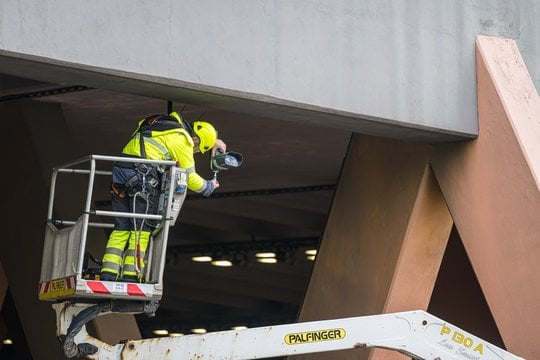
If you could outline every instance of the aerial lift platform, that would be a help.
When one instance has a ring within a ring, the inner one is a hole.
[[[163,293],[163,273],[169,228],[174,224],[182,206],[187,192],[187,173],[177,166],[175,161],[161,161],[127,157],[120,157],[97,155],[90,156],[67,163],[53,169],[51,183],[39,289],[39,300],[106,299],[118,299],[148,301],[159,301]],[[160,224],[153,233],[147,253],[144,283],[130,283],[111,281],[100,281],[90,266],[90,254],[86,251],[89,228],[113,229],[114,225],[112,221],[113,217],[127,217],[158,222]],[[159,166],[163,173],[163,177],[160,201],[160,210],[158,214],[123,213],[95,209],[93,196],[96,177],[103,176],[112,177],[110,169],[115,161]],[[67,220],[54,218],[54,207],[57,196],[68,196],[64,191],[57,191],[57,181],[60,174],[75,176],[88,176],[88,183],[85,202],[81,207],[83,212],[77,219]],[[98,222],[101,217],[111,218],[111,222]]]
[[[172,161],[159,161],[98,155],[91,155],[53,169],[39,289],[39,299],[52,301],[57,320],[57,334],[67,358],[81,358],[105,360],[134,359],[232,360],[257,359],[363,348],[382,348],[396,351],[417,360],[517,360],[522,359],[422,310],[309,322],[173,337],[162,337],[139,340],[128,340],[112,345],[90,336],[86,330],[86,324],[96,317],[113,313],[125,313],[155,315],[163,292],[163,274],[169,228],[174,225],[186,196],[187,174]],[[159,223],[152,235],[147,256],[143,283],[101,281],[88,265],[87,240],[89,227],[112,228],[112,223],[100,223],[96,218],[118,216],[153,220]],[[163,172],[163,177],[158,214],[144,214],[122,213],[95,209],[93,202],[95,176],[111,176],[111,171],[102,169],[98,164],[110,164],[115,161],[136,162],[160,166]],[[75,220],[61,220],[53,218],[58,174],[84,175],[88,177],[87,195],[81,216]],[[215,172],[229,168],[226,161],[227,153],[211,159],[211,170]],[[233,167],[239,166],[242,160],[240,153],[231,153]]]

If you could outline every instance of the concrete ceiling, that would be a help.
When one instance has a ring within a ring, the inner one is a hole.
[[[283,119],[247,115],[244,111],[233,112],[174,101],[173,109],[181,112],[190,121],[201,118],[214,124],[230,150],[242,153],[245,160],[240,168],[221,172],[217,175],[222,186],[208,199],[192,195],[188,197],[169,240],[164,295],[156,317],[136,316],[143,337],[153,337],[152,329],[164,328],[177,332],[187,332],[194,327],[203,327],[212,330],[225,330],[234,325],[259,326],[294,321],[311,273],[313,262],[307,260],[303,252],[306,248],[316,248],[323,230],[351,133],[333,128],[312,126]],[[152,98],[71,84],[60,86],[33,80],[5,75],[0,77],[0,101],[19,101],[30,98],[34,101],[60,104],[74,144],[72,159],[89,154],[117,155],[140,119],[147,115],[167,111],[167,99]],[[239,263],[231,268],[219,268],[211,265],[191,262],[191,256],[203,252],[221,252],[236,256]],[[277,264],[260,264],[255,261],[254,251],[266,249],[281,250],[288,260]],[[210,178],[208,156],[196,155],[198,172]],[[108,193],[106,189],[95,203],[105,208],[109,205]]]

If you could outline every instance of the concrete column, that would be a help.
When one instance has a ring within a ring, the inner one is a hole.
[[[300,321],[379,314],[384,312],[427,308],[447,241],[451,230],[452,220],[440,191],[429,168],[431,147],[358,135],[354,134],[344,165],[316,262],[300,316]],[[363,350],[352,350],[338,353],[309,355],[309,359],[367,359],[370,352]],[[385,354],[380,352],[372,358],[381,359]]]
[[[511,352],[528,359],[540,358],[540,343],[538,339],[540,292],[539,270],[540,246],[540,131],[540,100],[514,41],[487,37],[477,37],[477,66],[480,137],[469,144],[441,146],[433,160],[433,168],[454,219],[460,235],[492,314],[507,349]]]
[[[386,301],[383,313],[389,313],[417,309],[428,310],[431,298],[450,234],[452,229],[453,221],[438,184],[429,166],[425,170],[410,218]],[[392,351],[377,349],[370,354],[370,359],[374,360],[409,359],[409,357]]]

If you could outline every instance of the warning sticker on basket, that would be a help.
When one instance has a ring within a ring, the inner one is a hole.
[[[73,294],[75,291],[75,280],[74,276],[69,276],[65,278],[54,279],[46,282],[39,283],[39,299],[50,299],[67,296]]]
[[[51,281],[49,286],[51,292],[61,291],[65,289],[66,289],[66,282],[64,278],[60,279],[53,280]]]

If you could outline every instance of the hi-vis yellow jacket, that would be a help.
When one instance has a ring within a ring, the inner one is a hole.
[[[193,153],[194,145],[193,140],[189,133],[183,128],[179,127],[160,131],[151,131],[144,136],[144,149],[147,159],[158,160],[176,160],[179,166],[185,169],[188,174],[188,189],[195,192],[200,193],[205,192],[207,185],[207,181],[200,176],[196,171]],[[139,126],[128,143],[125,146],[122,151],[123,154],[134,156],[141,156],[140,141],[141,132],[138,131],[141,125],[146,120],[144,119],[139,122]]]

